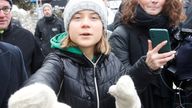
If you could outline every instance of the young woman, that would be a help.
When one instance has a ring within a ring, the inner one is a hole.
[[[172,92],[172,87],[173,79],[171,76],[170,72],[166,72],[165,73],[166,69],[161,67],[166,67],[165,65],[175,57],[175,51],[172,51],[164,53],[157,53],[166,43],[166,41],[160,43],[157,47],[153,48],[152,47],[149,35],[149,28],[157,28],[168,29],[170,34],[171,42],[173,37],[172,29],[176,27],[185,17],[183,13],[182,3],[178,0],[127,0],[123,5],[122,10],[121,25],[116,28],[110,37],[110,41],[112,46],[112,50],[118,58],[122,61],[125,66],[130,72],[130,74],[139,73],[146,73],[146,79],[141,82],[148,82],[148,85],[142,90],[138,90],[139,95],[144,108],[173,108],[174,100],[174,92]],[[133,79],[137,89],[142,88],[146,85],[142,85],[140,80],[136,79],[135,80],[133,76]]]
[[[59,101],[63,102],[67,104],[73,108],[115,108],[115,100],[108,92],[109,87],[117,82],[119,78],[123,75],[128,74],[128,72],[123,66],[121,62],[110,51],[110,47],[107,40],[107,13],[106,8],[102,0],[70,0],[66,6],[64,13],[64,17],[65,27],[67,32],[58,35],[51,39],[52,47],[58,50],[57,52],[49,54],[46,58],[42,66],[26,83],[27,86],[33,83],[42,83],[47,85],[53,89],[58,95]],[[144,77],[145,79],[145,75],[137,80],[141,80],[141,84]]]

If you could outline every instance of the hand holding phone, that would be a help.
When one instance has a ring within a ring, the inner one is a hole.
[[[168,52],[171,51],[171,47],[170,43],[169,34],[167,29],[163,29],[153,28],[149,30],[149,34],[151,39],[153,48],[155,47],[160,43],[166,40],[167,40],[167,44],[160,49],[159,52],[160,53]]]

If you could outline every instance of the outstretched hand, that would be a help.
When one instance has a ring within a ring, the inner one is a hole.
[[[71,107],[63,103],[61,103],[57,101],[57,97],[55,93],[51,88],[44,84],[36,83],[22,88],[14,93],[10,98],[8,104],[8,108],[69,108]]]
[[[130,76],[126,75],[122,76],[120,78],[116,84],[117,85],[112,85],[109,89],[109,93],[113,96],[115,97],[116,101],[116,108],[141,108],[141,103],[138,95],[137,94],[134,84]]]

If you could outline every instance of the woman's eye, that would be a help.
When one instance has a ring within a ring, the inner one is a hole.
[[[97,19],[97,17],[92,17],[92,19]]]
[[[93,16],[90,18],[95,20],[100,18],[96,16]]]
[[[81,19],[79,18],[81,17],[77,16],[72,19]]]
[[[82,17],[78,14],[75,15],[71,18],[75,20],[76,20],[81,18]]]

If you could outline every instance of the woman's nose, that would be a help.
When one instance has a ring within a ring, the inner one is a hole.
[[[153,4],[154,3],[158,3],[158,0],[151,0]]]
[[[81,21],[83,22],[81,23],[83,28],[91,27],[90,26],[90,19],[89,18],[85,18]]]

